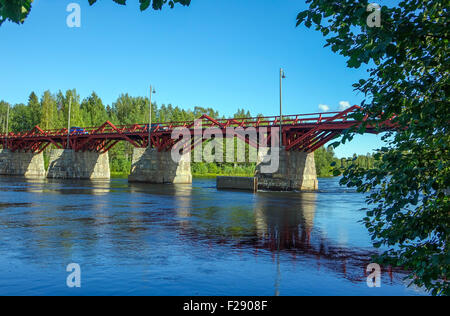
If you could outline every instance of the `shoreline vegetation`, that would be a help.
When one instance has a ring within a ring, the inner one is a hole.
[[[9,132],[16,132],[28,131],[39,125],[43,130],[67,128],[69,101],[71,99],[71,126],[78,127],[99,126],[108,121],[116,125],[141,124],[149,117],[149,99],[144,97],[134,97],[127,94],[122,94],[110,105],[105,105],[99,96],[94,92],[86,98],[82,99],[75,89],[54,94],[46,90],[40,98],[33,91],[29,96],[27,104],[18,104],[12,105],[0,100],[0,126],[3,133],[6,129],[6,118],[7,108],[10,107]],[[212,108],[206,108],[197,106],[192,109],[184,109],[177,106],[152,103],[152,123],[163,122],[169,122],[192,121],[206,114],[214,119],[225,118]],[[370,154],[341,159],[336,158],[331,146],[327,148],[322,147],[315,151],[316,172],[318,177],[333,177],[331,163],[340,166],[343,170],[348,166],[356,161],[357,165],[367,169],[374,168],[375,158]],[[247,162],[239,163],[217,163],[193,162],[191,166],[193,177],[214,177],[218,175],[229,176],[254,176],[256,164]],[[133,146],[125,142],[120,142],[109,151],[110,167],[112,177],[126,178],[130,172]],[[243,109],[238,109],[233,118],[248,118],[253,116],[250,112]],[[44,157],[45,167],[48,168],[50,148],[44,151]],[[245,143],[245,153],[248,162],[249,152],[249,146]],[[235,140],[235,154],[238,144],[242,140]],[[257,117],[264,116],[258,113]]]
[[[226,174],[192,174],[193,178],[196,179],[214,179],[219,176],[230,176]],[[127,179],[129,175],[128,173],[123,173],[111,172],[111,179]],[[233,175],[233,176],[240,177],[254,177],[254,175],[249,174],[245,175],[241,174]]]

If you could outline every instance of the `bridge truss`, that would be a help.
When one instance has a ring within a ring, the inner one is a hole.
[[[131,143],[134,147],[145,148],[149,147],[149,124],[115,125],[108,121],[99,127],[87,127],[81,132],[77,130],[73,131],[68,135],[69,129],[42,130],[38,125],[30,131],[16,133],[0,134],[1,144],[3,148],[13,151],[40,153],[51,145],[61,149],[68,148],[77,151],[92,151],[105,153],[122,140]],[[356,126],[362,123],[353,119],[350,115],[361,110],[357,105],[341,112],[331,112],[282,116],[282,139],[284,148],[288,151],[294,150],[298,151],[313,152],[346,130]],[[182,143],[180,139],[172,139],[172,132],[178,128],[186,128],[194,137],[194,131],[200,121],[202,129],[215,128],[221,131],[226,138],[226,129],[232,127],[255,128],[258,134],[264,133],[264,146],[270,146],[270,141],[274,132],[279,133],[280,116],[232,119],[214,119],[204,114],[199,120],[183,122],[159,123],[153,124],[150,138],[151,146],[159,151],[167,151]],[[255,148],[259,145],[244,135],[234,135]],[[366,133],[375,133],[379,132],[375,125],[366,127]],[[382,123],[383,129],[392,128],[392,123],[388,121]],[[191,148],[196,144],[193,136],[190,144]],[[203,137],[200,141],[204,141]]]

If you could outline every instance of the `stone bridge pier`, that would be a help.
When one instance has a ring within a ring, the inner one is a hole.
[[[171,155],[171,151],[163,151],[159,152],[156,148],[134,148],[132,162],[131,171],[128,180],[131,182],[138,182],[160,184],[188,184],[192,183],[192,178],[190,160],[190,155],[188,154],[182,156],[179,162],[174,161]]]
[[[33,153],[25,152],[13,152],[6,149],[0,149],[0,175],[5,176],[14,176],[35,179],[45,178],[46,174],[43,155],[42,153],[37,154]]]
[[[70,149],[53,149],[50,154],[49,165],[47,173],[47,178],[54,179],[80,179],[95,180],[110,179],[109,157],[108,153],[101,153],[88,151],[82,152],[83,151],[77,152]]]
[[[258,157],[258,162],[256,170],[256,175],[258,190],[285,191],[314,191],[318,190],[318,183],[315,165],[314,153],[308,153],[300,151],[287,151],[283,148],[277,149],[272,153],[272,149],[267,148],[259,152]],[[274,172],[265,172],[269,164],[276,165],[275,159],[278,157],[278,169]]]

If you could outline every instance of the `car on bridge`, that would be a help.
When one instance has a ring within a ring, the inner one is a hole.
[[[160,124],[152,124],[151,127],[151,131],[155,131],[159,125],[158,131],[167,131],[168,129],[168,127],[164,126],[160,126]],[[143,128],[148,130],[148,128],[149,124],[145,124],[144,126],[143,124]]]
[[[70,130],[70,134],[73,135],[85,135],[89,134],[84,128],[78,127],[71,127]]]

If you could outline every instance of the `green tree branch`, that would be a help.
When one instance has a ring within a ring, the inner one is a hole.
[[[346,167],[341,183],[367,194],[367,201],[371,208],[363,220],[377,248],[383,246],[388,249],[376,260],[380,263],[402,266],[411,271],[411,283],[429,290],[434,295],[450,295],[450,257],[449,253],[450,219],[449,191],[450,183],[450,136],[449,129],[450,115],[448,98],[450,90],[449,77],[449,30],[448,26],[450,2],[446,0],[434,1],[400,1],[397,6],[389,8],[384,5],[381,10],[381,27],[368,27],[367,22],[367,1],[306,0],[310,8],[297,15],[298,25],[313,26],[326,37],[327,46],[347,58],[348,68],[359,68],[363,64],[369,65],[367,77],[354,84],[355,90],[362,92],[366,97],[361,106],[370,119],[395,117],[394,121],[399,127],[398,131],[388,133],[383,137],[387,142],[387,146],[377,150],[375,168],[365,169],[353,163]],[[347,131],[342,140],[343,144],[355,135],[364,131],[365,123],[361,123],[361,129]],[[363,114],[354,117],[361,120]],[[337,168],[335,174],[341,173]]]
[[[30,13],[32,8],[32,4],[33,0],[0,0],[0,26],[6,21],[10,21],[19,24],[23,24],[26,19]],[[180,4],[186,6],[190,5],[191,0],[139,0],[140,4],[140,10],[144,11],[150,7],[155,10],[161,10],[166,3],[170,8],[174,8],[175,4]],[[116,3],[122,5],[126,5],[126,0],[112,0]],[[89,4],[91,5],[95,4],[98,0],[88,0]]]

